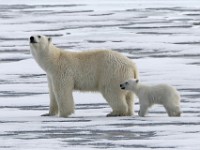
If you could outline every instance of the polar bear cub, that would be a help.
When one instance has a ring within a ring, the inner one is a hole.
[[[139,99],[140,107],[139,116],[144,117],[147,112],[148,108],[152,106],[154,104],[159,104],[163,105],[166,110],[168,114],[168,116],[179,116],[181,115],[180,106],[180,96],[177,90],[173,87],[169,85],[165,84],[160,84],[152,86],[150,86],[139,83],[139,80],[138,80],[131,79],[121,84],[120,85],[121,89],[133,91],[138,97]]]
[[[131,60],[117,52],[109,50],[97,50],[82,52],[75,52],[65,51],[56,47],[52,43],[51,39],[45,36],[39,35],[35,35],[30,37],[30,46],[31,52],[34,58],[41,68],[45,71],[47,75],[50,97],[50,104],[49,113],[44,115],[50,116],[57,115],[61,117],[67,117],[74,112],[74,102],[72,94],[73,90],[86,91],[97,91],[101,92],[103,96],[111,107],[113,111],[106,116],[129,116],[133,114],[133,96],[132,92],[126,91],[122,91],[119,86],[119,84],[128,78],[133,78],[138,79],[138,71],[135,63]]]

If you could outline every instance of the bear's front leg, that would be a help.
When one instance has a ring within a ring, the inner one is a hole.
[[[58,114],[58,107],[55,96],[53,89],[53,85],[51,84],[53,84],[51,78],[47,75],[48,82],[49,92],[50,100],[49,113],[44,114],[41,116],[53,116]]]
[[[74,104],[72,92],[73,92],[73,81],[72,79],[68,79],[62,80],[62,77],[61,79],[57,79],[53,81],[53,87],[56,98],[56,100],[58,107],[58,116],[61,117],[67,117],[71,114],[74,113]]]

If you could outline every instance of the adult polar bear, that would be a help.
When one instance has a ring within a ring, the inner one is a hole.
[[[122,90],[120,89],[119,84],[126,80],[130,78],[138,79],[138,71],[136,65],[130,60],[124,56],[116,52],[112,51],[104,50],[81,52],[71,52],[65,51],[56,47],[52,44],[51,39],[45,36],[39,35],[35,35],[30,37],[30,46],[31,52],[34,58],[41,68],[47,73],[48,83],[50,94],[50,104],[49,113],[44,116],[50,116],[57,115],[61,117],[67,117],[74,112],[74,103],[72,94],[73,90],[88,91],[97,91],[101,92],[103,96],[111,107],[113,111],[106,116],[128,116],[133,114],[133,96],[131,92]]]

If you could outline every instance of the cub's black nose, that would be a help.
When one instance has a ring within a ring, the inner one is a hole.
[[[35,43],[34,37],[32,35],[30,38],[30,43]]]
[[[120,88],[123,89],[124,89],[126,88],[122,85],[124,84],[120,84]]]

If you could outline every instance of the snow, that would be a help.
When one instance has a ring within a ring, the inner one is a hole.
[[[200,138],[200,110],[200,58],[199,44],[200,42],[200,24],[199,20],[200,0],[128,0],[124,1],[118,0],[103,0],[99,1],[87,0],[66,0],[47,0],[39,1],[23,0],[19,1],[15,0],[6,1],[0,0],[0,78],[0,149],[6,149],[13,150],[18,149],[27,150],[38,149],[42,150],[51,149],[68,149],[72,150],[81,149],[114,149],[118,150],[125,149],[155,149],[198,150],[200,146],[199,140]],[[30,53],[28,39],[33,34],[44,34],[52,37],[55,44],[59,47],[73,51],[80,51],[98,49],[112,49],[125,55],[137,63],[140,73],[140,81],[149,84],[166,83],[171,84],[177,88],[181,95],[181,108],[183,113],[181,117],[168,117],[163,107],[158,105],[151,108],[147,117],[142,118],[137,115],[139,108],[138,101],[135,97],[135,115],[130,117],[105,117],[111,110],[111,109],[100,93],[84,92],[86,93],[76,92],[73,93],[76,105],[75,113],[68,118],[48,117],[41,117],[41,114],[48,113],[49,103],[49,99],[46,75],[33,59]]]

